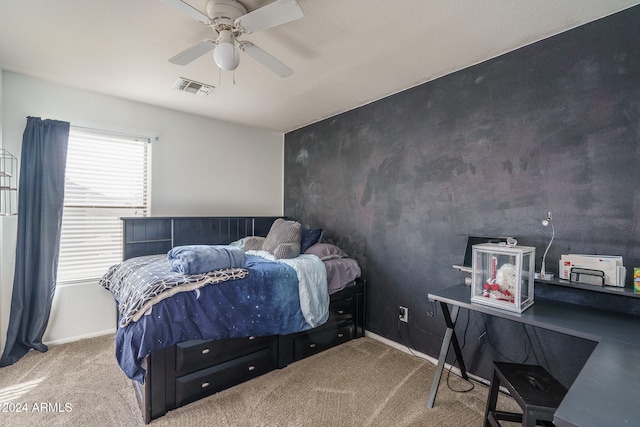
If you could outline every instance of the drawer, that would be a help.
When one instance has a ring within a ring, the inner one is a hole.
[[[338,321],[345,320],[353,318],[355,311],[355,306],[353,298],[348,298],[344,299],[331,301],[329,310],[330,312],[330,317]]]
[[[308,333],[294,339],[294,360],[299,360],[353,339],[354,333],[354,325],[351,323],[344,323],[340,324],[330,324],[316,329]]]
[[[277,337],[273,336],[217,340],[193,340],[176,344],[176,376],[182,375],[233,359],[243,355],[276,345],[277,341]]]
[[[274,360],[271,356],[271,350],[267,348],[196,372],[176,378],[175,382],[176,400],[176,407],[177,407],[238,384],[266,373],[276,368],[276,364]]]

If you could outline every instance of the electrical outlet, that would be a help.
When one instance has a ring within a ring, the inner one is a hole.
[[[399,320],[408,323],[408,308],[401,306],[399,308]]]

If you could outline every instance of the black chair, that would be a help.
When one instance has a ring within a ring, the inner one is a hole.
[[[524,427],[533,427],[539,424],[545,426],[552,426],[553,415],[567,392],[566,388],[561,384],[541,366],[499,362],[494,362],[494,370],[489,392],[485,414],[484,426],[500,427],[499,420],[522,423]],[[523,414],[495,410],[500,386],[505,387],[510,393],[513,398],[522,409]]]

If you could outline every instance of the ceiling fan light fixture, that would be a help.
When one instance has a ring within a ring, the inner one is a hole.
[[[214,61],[220,69],[227,71],[235,70],[239,64],[239,50],[235,44],[235,40],[230,30],[222,30],[217,41],[217,45],[213,53]]]

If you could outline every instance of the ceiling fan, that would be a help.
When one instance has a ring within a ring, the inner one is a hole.
[[[248,41],[237,39],[242,35],[256,32],[274,27],[300,18],[304,16],[302,9],[295,0],[277,0],[249,13],[245,6],[236,0],[207,0],[207,14],[203,13],[181,0],[160,0],[191,18],[213,29],[216,38],[203,40],[195,45],[188,48],[169,59],[170,62],[179,65],[186,65],[203,55],[213,50],[214,61],[220,69],[228,71],[235,70],[239,64],[239,50],[244,52],[280,77],[286,77],[292,74],[293,70],[256,45]]]

